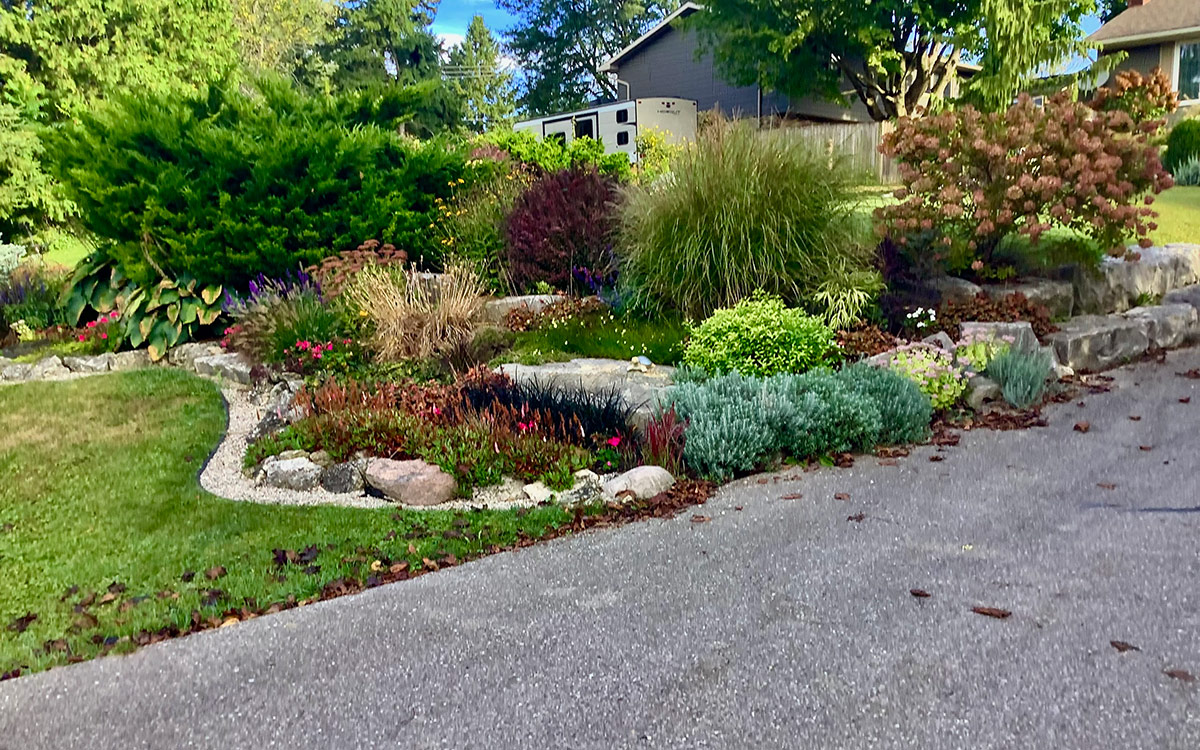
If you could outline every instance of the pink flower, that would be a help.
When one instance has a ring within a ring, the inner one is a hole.
[[[332,351],[334,347],[334,343],[330,342],[325,345],[325,350],[328,351]]]
[[[436,416],[440,415],[443,411],[439,408],[436,405],[432,407],[432,413]]]
[[[106,340],[108,338],[108,334],[103,332],[99,335],[102,340]]]
[[[322,359],[322,352],[319,348],[314,350],[313,351],[313,358],[316,359]]]
[[[343,339],[343,344],[348,346],[352,344],[352,340],[348,338],[347,339]]]
[[[109,320],[113,322],[119,320],[119,310],[113,310],[109,315]]]
[[[616,436],[611,438],[607,441],[607,445],[613,448],[619,447],[621,443],[621,438]]]
[[[78,337],[78,341],[82,342],[86,340],[86,335],[81,333]]]
[[[87,329],[91,329],[96,327],[97,323],[96,321],[91,321],[86,324]]]

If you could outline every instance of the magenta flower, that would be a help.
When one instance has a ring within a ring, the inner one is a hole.
[[[621,443],[621,438],[618,436],[614,436],[607,441],[607,445],[613,448],[619,447]]]

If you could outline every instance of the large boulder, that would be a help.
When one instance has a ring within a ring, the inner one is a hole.
[[[645,500],[656,496],[670,489],[675,483],[675,478],[666,469],[656,466],[640,466],[611,479],[604,484],[605,493],[614,497],[619,497],[624,493],[631,493],[636,499]]]
[[[266,461],[263,466],[263,483],[269,486],[284,489],[299,491],[308,491],[314,489],[321,480],[322,472],[321,468],[307,458],[302,457],[284,459],[280,458]]]
[[[1166,304],[1164,305],[1136,308],[1124,314],[1130,320],[1144,322],[1151,345],[1156,348],[1171,349],[1182,346],[1200,335],[1200,314],[1197,309],[1187,304]]]
[[[252,364],[249,360],[237,353],[226,353],[197,357],[193,363],[197,374],[215,377],[245,385],[250,385]]]
[[[347,462],[332,465],[322,470],[320,478],[320,486],[331,493],[340,494],[361,493],[365,486],[362,466],[355,462]]]
[[[443,504],[454,499],[457,489],[456,480],[439,467],[419,460],[402,461],[375,458],[368,462],[365,473],[365,483],[391,501],[406,505],[427,507]]]
[[[1095,372],[1116,367],[1143,355],[1150,346],[1149,325],[1144,319],[1132,318],[1121,315],[1104,316],[1081,316],[1062,324],[1059,331],[1048,336],[1047,343],[1055,348],[1061,363],[1078,372]]]
[[[1037,337],[1030,322],[963,322],[960,327],[962,339],[1006,341],[1014,351],[1029,353],[1037,351],[1040,345]]]
[[[577,359],[569,362],[555,363],[532,366],[513,364],[502,365],[499,370],[517,383],[533,383],[595,394],[616,391],[635,412],[635,423],[644,424],[652,417],[655,406],[671,386],[675,368],[655,365],[644,372],[639,369],[632,369],[629,361],[597,359]]]
[[[1027,278],[1004,284],[991,284],[983,285],[982,290],[994,299],[1005,299],[1020,293],[1032,302],[1047,307],[1053,319],[1062,320],[1072,316],[1074,305],[1074,288],[1071,282],[1047,279]]]
[[[964,303],[974,299],[984,290],[980,286],[964,279],[950,276],[940,276],[929,280],[926,285],[937,293],[942,302]]]
[[[177,346],[169,350],[167,354],[167,360],[170,365],[187,370],[195,370],[194,364],[197,359],[222,353],[221,346],[210,343],[188,342]]]
[[[70,356],[62,358],[63,363],[71,372],[90,374],[108,372],[112,367],[115,355],[110,352],[95,356]]]
[[[33,366],[29,364],[21,363],[14,363],[4,366],[0,373],[0,378],[6,381],[23,381],[29,379]]]
[[[1141,257],[1132,261],[1121,258],[1106,258],[1098,270],[1077,269],[1074,280],[1077,313],[1102,314],[1124,312],[1143,304],[1148,300],[1159,300],[1171,292],[1200,282],[1200,245],[1177,244],[1140,250],[1132,248]]]
[[[115,372],[139,369],[150,367],[152,363],[148,353],[144,350],[135,350],[116,353],[110,363],[110,370]]]
[[[47,380],[61,378],[70,374],[70,370],[65,367],[61,359],[57,356],[52,355],[41,360],[32,366],[28,375],[28,379],[33,380]]]
[[[550,305],[563,300],[563,297],[556,295],[527,295],[525,296],[508,297],[487,301],[484,306],[482,312],[483,322],[495,325],[499,325],[504,323],[509,312],[523,308],[535,313],[539,313]]]

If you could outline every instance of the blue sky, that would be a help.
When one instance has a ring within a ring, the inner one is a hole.
[[[496,34],[512,25],[511,17],[504,11],[497,8],[493,0],[442,0],[432,28],[435,34],[453,40],[463,37],[472,17],[477,14],[482,15],[488,27]]]

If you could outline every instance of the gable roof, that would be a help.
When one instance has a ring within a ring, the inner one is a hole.
[[[688,16],[697,11],[703,10],[704,6],[691,2],[685,2],[677,9],[666,17],[640,37],[622,50],[601,66],[600,73],[607,73],[612,72],[618,68],[622,62],[644,45],[666,32],[674,21],[680,18]]]
[[[1191,34],[1200,34],[1200,0],[1145,0],[1143,5],[1130,7],[1110,21],[1089,37],[1090,41],[1101,43],[1107,49],[1118,49],[1139,44],[1151,44],[1157,41],[1167,41]]]

